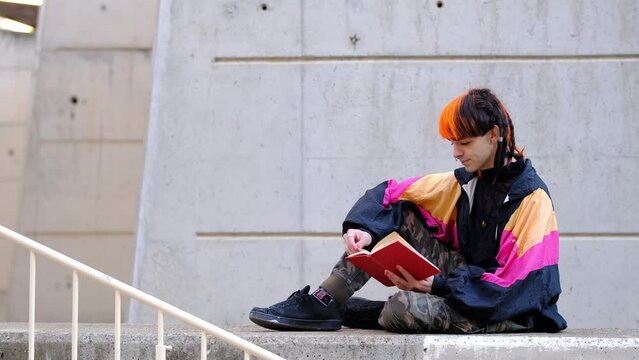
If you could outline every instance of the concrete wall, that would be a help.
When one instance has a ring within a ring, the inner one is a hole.
[[[24,183],[24,195],[20,226],[22,233],[127,283],[131,279],[135,232],[151,83],[151,54],[155,31],[157,4],[154,0],[130,1],[49,0],[41,10],[39,46],[39,68],[36,75],[33,115]],[[70,321],[71,272],[43,259],[38,261],[37,321]],[[113,321],[113,295],[111,290],[80,277],[80,322]],[[8,320],[23,321],[27,319],[28,256],[22,251],[15,254]]]
[[[564,240],[562,247],[563,286],[566,292],[560,303],[571,326],[637,326],[639,309],[630,305],[639,286],[637,277],[625,277],[639,246],[636,197],[638,166],[639,61],[639,11],[635,1],[485,1],[481,2],[427,1],[397,2],[382,1],[262,2],[161,1],[154,81],[138,230],[134,285],[220,325],[246,323],[249,308],[278,301],[307,282],[317,286],[340,253],[339,234],[342,217],[364,190],[389,177],[402,178],[455,168],[449,144],[437,137],[437,118],[445,103],[469,87],[489,86],[500,96],[514,118],[518,140],[552,191]],[[130,316],[134,322],[153,322],[154,314],[133,301]],[[604,297],[613,292],[625,311],[612,310]],[[390,291],[374,285],[364,294],[381,298]]]
[[[28,121],[31,104],[32,76],[36,58],[36,43],[34,35],[24,35],[0,31],[0,88],[0,198],[2,202],[0,209],[0,224],[6,227],[17,228],[22,187],[23,171],[26,149]],[[10,284],[13,255],[13,244],[3,239],[0,242],[0,321],[5,320]]]

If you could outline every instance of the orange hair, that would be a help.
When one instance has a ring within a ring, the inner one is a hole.
[[[459,140],[463,137],[458,129],[457,125],[459,122],[461,117],[460,112],[461,103],[463,98],[466,95],[464,94],[457,97],[451,101],[445,106],[440,115],[439,128],[439,132],[442,137],[449,140]]]

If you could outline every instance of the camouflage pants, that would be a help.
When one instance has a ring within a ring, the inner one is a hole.
[[[465,316],[455,309],[446,299],[435,295],[406,291],[400,291],[388,299],[382,311],[378,321],[383,328],[389,331],[403,333],[492,333],[526,331],[530,329],[510,321],[488,324]],[[431,236],[420,214],[415,214],[412,209],[403,211],[403,222],[398,232],[418,251],[440,268],[444,276],[457,268],[466,264],[465,260],[462,255]],[[354,266],[343,256],[333,269],[331,275],[339,277],[348,288],[348,292],[352,294],[363,286],[370,278],[367,274]]]

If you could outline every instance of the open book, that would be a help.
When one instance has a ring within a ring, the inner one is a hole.
[[[370,252],[365,250],[360,251],[347,256],[347,260],[379,281],[386,286],[395,286],[384,273],[385,270],[389,270],[401,277],[404,277],[395,266],[400,265],[406,270],[416,279],[423,280],[430,276],[440,273],[440,270],[433,264],[419,253],[396,232],[392,232],[377,243]]]

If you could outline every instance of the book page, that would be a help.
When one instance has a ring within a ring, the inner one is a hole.
[[[427,260],[404,239],[396,232],[392,232],[381,240],[379,243],[374,246],[371,252],[372,253],[380,250],[396,242],[401,242],[406,247],[413,252],[426,260]]]
[[[397,232],[392,232],[379,241],[373,248],[371,252],[374,252],[380,250],[389,245],[393,243],[398,241],[402,241],[406,244],[408,245],[408,243],[404,240],[401,237]]]
[[[370,254],[370,252],[364,249],[363,249],[359,251],[347,256],[347,258],[358,256],[369,256]]]

